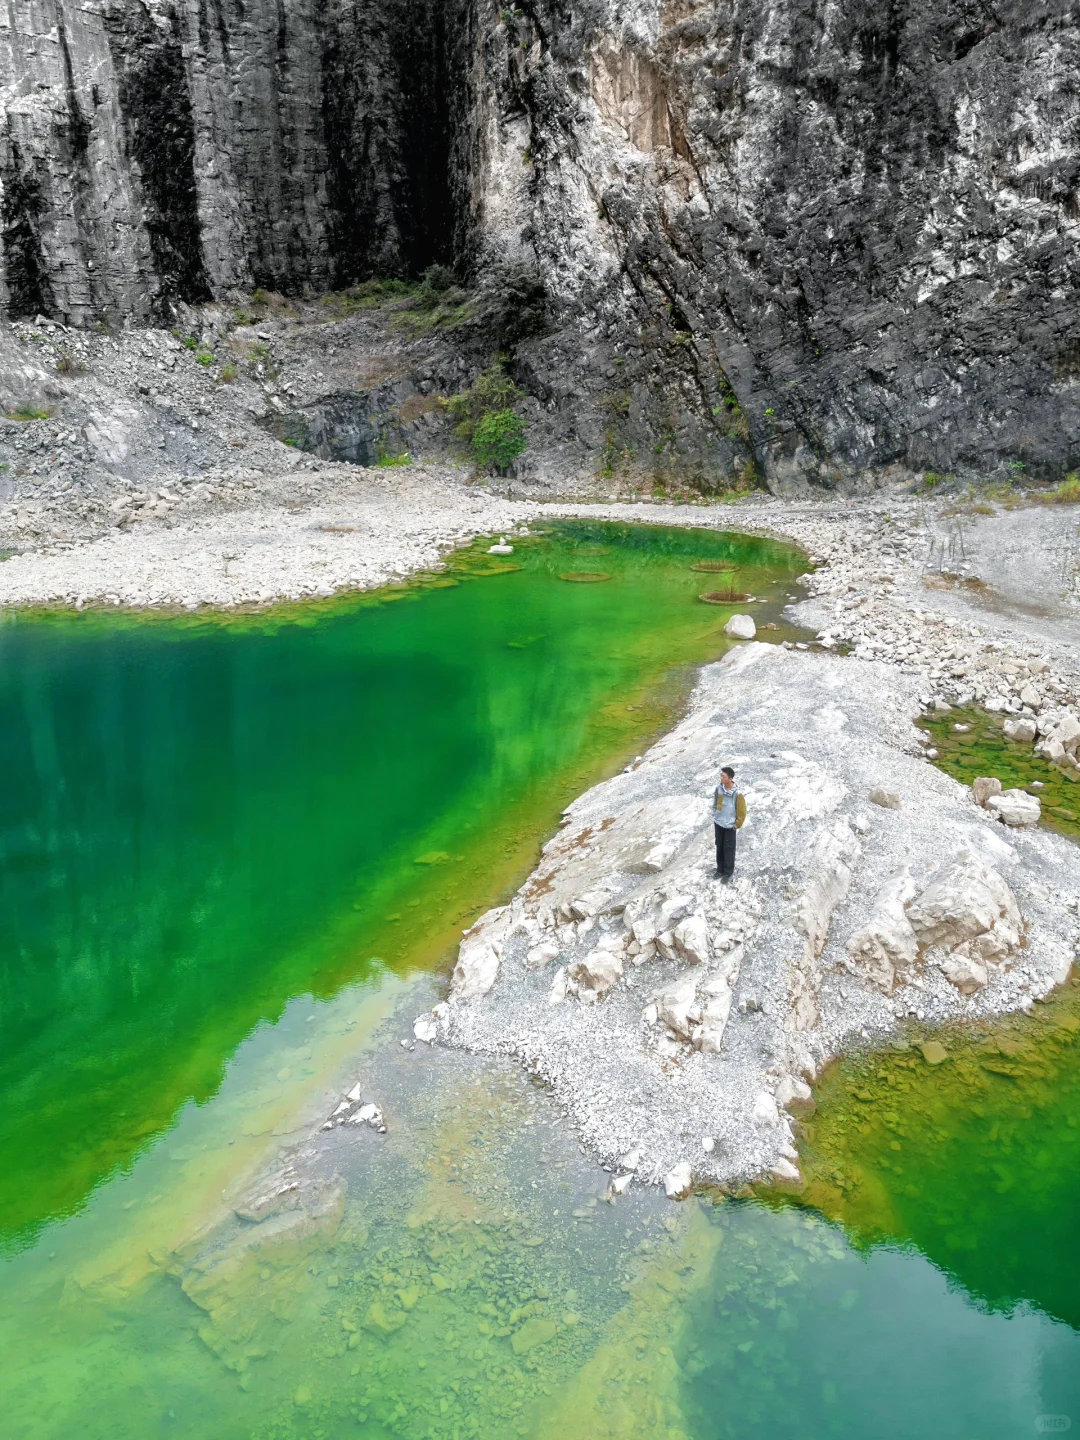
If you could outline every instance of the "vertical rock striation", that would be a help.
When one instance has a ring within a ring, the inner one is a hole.
[[[839,486],[927,469],[988,472],[1010,465],[1049,479],[1080,465],[1080,250],[1080,21],[1070,0],[711,0],[538,0],[501,10],[483,0],[104,0],[79,8],[65,0],[11,0],[0,39],[1,304],[13,318],[40,312],[75,322],[160,319],[174,300],[195,301],[256,285],[285,292],[336,287],[370,275],[415,274],[433,262],[453,264],[477,281],[506,266],[535,273],[551,298],[551,330],[515,345],[514,372],[546,409],[548,452],[563,464],[681,471],[713,484],[755,472],[780,492]]]

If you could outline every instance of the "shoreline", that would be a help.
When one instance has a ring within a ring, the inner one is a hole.
[[[418,1042],[441,1040],[477,1053],[512,1056],[541,1079],[621,1190],[636,1181],[663,1185],[674,1198],[701,1181],[730,1188],[763,1175],[798,1184],[797,1119],[814,1108],[810,1084],[831,1059],[897,1035],[903,1026],[1023,1009],[1065,979],[1072,964],[1077,902],[1051,898],[1072,843],[1044,830],[1007,830],[932,764],[919,714],[974,702],[1047,728],[1079,701],[1080,681],[1071,576],[1031,636],[1023,593],[986,599],[992,586],[943,542],[953,519],[914,499],[689,505],[506,499],[464,484],[450,466],[350,473],[338,492],[300,507],[262,506],[20,554],[0,565],[0,606],[113,606],[136,611],[265,610],[282,603],[362,592],[440,567],[453,547],[545,519],[583,518],[758,533],[801,546],[817,568],[800,578],[787,613],[819,634],[817,647],[745,645],[703,670],[686,716],[629,769],[579,796],[517,897],[481,918],[465,940],[448,1001],[417,1021]],[[897,918],[932,887],[943,857],[956,868],[968,854],[977,872],[943,877],[954,889],[1002,882],[1020,917],[989,960],[953,935],[950,948],[896,935]],[[723,903],[691,841],[705,823],[695,810],[720,743],[746,766],[752,821],[741,848],[748,862]],[[1006,548],[1028,529],[1045,548],[1046,511],[1003,514]],[[647,881],[624,852],[660,838],[672,853]],[[587,965],[600,940],[619,961],[614,982],[594,986]],[[781,753],[806,812],[784,808],[773,767]],[[605,823],[623,851],[579,839]],[[904,796],[899,811],[868,803],[873,788]],[[483,985],[468,978],[467,954],[486,950]],[[623,953],[653,926],[646,960]],[[547,944],[557,951],[538,964],[526,956]],[[910,811],[930,808],[928,823],[913,823]],[[771,761],[757,742],[767,732]]]
[[[1073,962],[1078,897],[1061,895],[1059,876],[1074,856],[1073,843],[1041,828],[1007,831],[962,786],[924,760],[911,732],[916,686],[890,686],[886,666],[866,667],[856,678],[848,660],[750,643],[704,669],[687,717],[624,773],[593,788],[572,805],[534,873],[510,903],[487,913],[464,939],[448,1001],[417,1020],[416,1036],[515,1059],[542,1080],[611,1175],[614,1194],[634,1181],[662,1185],[676,1199],[701,1182],[732,1189],[761,1176],[799,1184],[796,1120],[813,1112],[812,1083],[832,1059],[958,1018],[985,1018],[1027,1007],[1067,979]],[[721,757],[733,760],[749,804],[734,882],[726,888],[714,879],[706,795]],[[879,788],[898,799],[895,807],[868,799]]]

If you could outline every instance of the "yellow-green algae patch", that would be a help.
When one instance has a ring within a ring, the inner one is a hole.
[[[899,1042],[896,1047],[839,1061],[825,1073],[816,1087],[816,1114],[800,1123],[803,1185],[783,1200],[814,1208],[844,1226],[854,1245],[913,1244],[981,1304],[1009,1312],[1023,1301],[1073,1326],[1080,1326],[1080,1248],[1076,1240],[1076,1177],[1080,1170],[1080,979],[1075,974],[1060,991],[1029,1014],[952,1026],[934,1033],[944,1056],[927,1041]]]
[[[1042,824],[1074,839],[1080,839],[1080,785],[1047,760],[1034,754],[1031,742],[1010,741],[1004,734],[1003,721],[1011,717],[989,713],[977,707],[954,709],[951,713],[926,717],[920,722],[931,734],[938,756],[935,763],[954,778],[968,785],[979,776],[997,777],[1005,788],[1028,789],[1039,796],[1043,809]]]

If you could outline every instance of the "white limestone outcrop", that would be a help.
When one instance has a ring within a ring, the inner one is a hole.
[[[894,1035],[902,1022],[984,1014],[1029,1004],[1067,974],[1076,924],[1059,890],[1072,858],[1071,843],[1042,829],[1005,829],[963,787],[926,763],[913,740],[917,697],[891,670],[756,643],[741,647],[704,671],[688,717],[642,759],[572,804],[533,876],[509,904],[483,918],[463,941],[448,1003],[438,1009],[438,1040],[480,1051],[513,1055],[548,1083],[592,1149],[622,1170],[681,1195],[697,1180],[731,1183],[753,1175],[797,1178],[791,1118],[813,1106],[809,1085],[823,1063],[849,1046]],[[732,763],[748,802],[748,820],[738,836],[735,880],[725,885],[714,876],[709,799],[722,763]],[[900,809],[863,804],[875,787],[902,798]]]

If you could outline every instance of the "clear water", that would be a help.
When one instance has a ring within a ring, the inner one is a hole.
[[[930,1068],[915,1049],[852,1060],[826,1078],[804,1140],[807,1186],[801,1194],[672,1206],[648,1193],[605,1203],[607,1177],[584,1158],[541,1092],[514,1068],[397,1044],[405,1019],[430,1002],[437,984],[425,977],[471,914],[515,882],[568,797],[641,746],[678,701],[687,663],[718,653],[726,610],[694,598],[719,582],[688,564],[727,558],[747,590],[784,584],[796,560],[787,551],[729,537],[574,526],[520,549],[500,574],[477,547],[451,578],[385,598],[228,622],[138,622],[122,617],[20,617],[0,632],[0,726],[12,764],[3,808],[0,1181],[8,1255],[0,1275],[0,1434],[32,1440],[189,1436],[204,1440],[568,1437],[1007,1437],[1080,1425],[1077,1211],[1080,986],[1028,1019],[948,1036],[949,1062]],[[326,1202],[281,1232],[237,1218],[249,1179],[280,1154]],[[358,1077],[384,1104],[389,1134],[315,1128],[342,1089]],[[558,580],[583,569],[613,576],[593,585]]]

